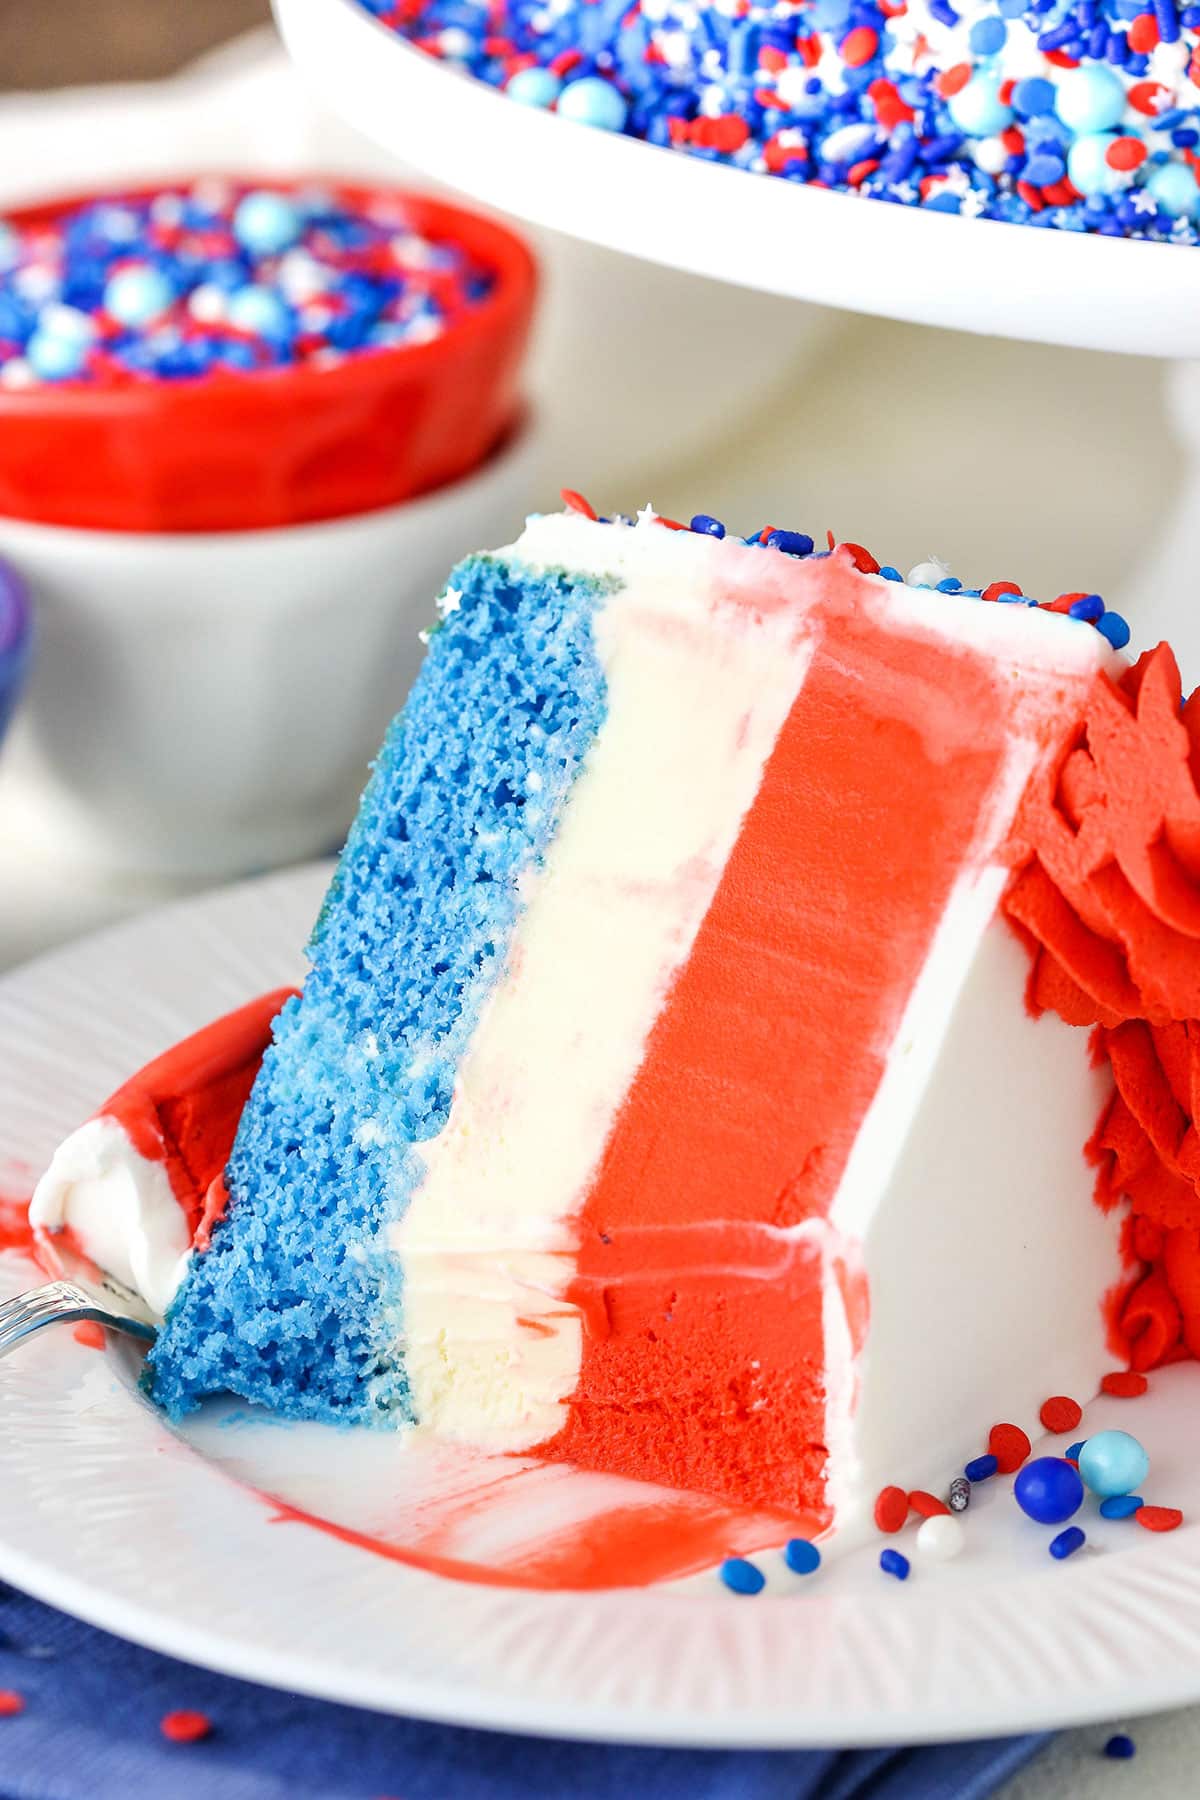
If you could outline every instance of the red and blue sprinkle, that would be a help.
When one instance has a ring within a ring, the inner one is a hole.
[[[219,372],[251,374],[303,364],[325,366],[351,355],[425,343],[440,336],[488,293],[493,278],[454,243],[429,241],[408,221],[401,198],[376,196],[354,205],[317,186],[286,192],[211,178],[151,195],[97,199],[37,225],[0,222],[0,385],[18,389],[63,382],[112,383],[199,378]]]
[[[871,0],[724,0],[703,7],[681,0],[359,0],[366,10],[428,54],[507,93],[514,101],[706,160],[893,204],[1051,229],[1192,245],[1200,240],[1200,5],[1155,0]]]

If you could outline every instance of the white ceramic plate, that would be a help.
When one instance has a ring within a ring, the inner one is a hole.
[[[764,1746],[885,1742],[1003,1733],[1160,1709],[1200,1697],[1200,1466],[1194,1434],[1200,1370],[1180,1366],[1156,1376],[1146,1399],[1096,1404],[1081,1430],[1118,1422],[1143,1436],[1154,1460],[1149,1495],[1196,1518],[1169,1537],[1088,1518],[1089,1548],[1061,1566],[1046,1556],[1047,1532],[1023,1520],[999,1481],[976,1491],[963,1558],[896,1584],[877,1570],[878,1541],[834,1558],[808,1583],[787,1575],[774,1557],[768,1593],[735,1599],[710,1574],[673,1587],[561,1594],[473,1585],[412,1569],[275,1513],[256,1488],[359,1529],[387,1533],[431,1479],[431,1466],[384,1434],[274,1425],[219,1406],[182,1440],[137,1396],[131,1350],[89,1351],[65,1333],[46,1334],[0,1366],[0,1576],[120,1634],[230,1673],[366,1706],[470,1724],[602,1739]],[[207,895],[72,946],[0,982],[0,1190],[24,1190],[57,1141],[139,1063],[229,1006],[291,977],[328,871],[313,867]],[[551,1472],[537,1483],[538,1506],[552,1510],[575,1479]],[[31,1279],[22,1260],[0,1256],[0,1288],[8,1294]],[[538,1532],[543,1515],[522,1504],[522,1530]]]
[[[407,44],[352,0],[272,0],[285,44],[318,94],[394,155],[472,196],[539,225],[662,264],[773,293],[897,319],[1074,346],[1170,357],[1193,357],[1200,349],[1200,256],[1183,248],[971,220],[756,176],[591,128],[512,102],[483,83],[464,78]]]

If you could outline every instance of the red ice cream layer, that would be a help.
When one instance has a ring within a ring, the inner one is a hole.
[[[173,1193],[186,1214],[196,1246],[206,1250],[211,1229],[223,1213],[226,1202],[223,1175],[243,1109],[271,1036],[271,1024],[295,989],[281,987],[228,1014],[178,1044],[140,1070],[100,1108],[97,1115],[119,1121],[136,1150],[146,1159],[165,1163]]]
[[[1161,645],[1128,670],[1119,684],[1098,676],[1077,738],[1027,795],[1013,840],[1019,865],[1004,904],[1034,954],[1027,998],[1034,1014],[1050,1009],[1070,1023],[1094,1027],[1093,1053],[1112,1070],[1114,1089],[1086,1151],[1097,1167],[1096,1201],[1105,1211],[1128,1201],[1123,1241],[1129,1276],[1106,1300],[1113,1346],[1139,1370],[1200,1352],[1200,1049],[1200,705],[1195,694],[1182,708],[1179,671],[1169,647]]]
[[[717,1493],[749,1504],[821,1506],[824,1500],[825,1376],[821,1261],[816,1246],[772,1231],[826,1215],[885,1067],[890,1046],[956,880],[979,853],[980,828],[1010,741],[1011,699],[996,680],[994,660],[932,631],[874,622],[880,591],[838,557],[799,578],[819,581],[819,643],[688,960],[664,1004],[585,1205],[574,1299],[585,1318],[582,1370],[565,1428],[545,1449],[581,1465]],[[862,1277],[843,1269],[853,1335],[861,1341],[868,1311]]]

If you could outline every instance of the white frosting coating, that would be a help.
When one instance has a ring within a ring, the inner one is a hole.
[[[532,526],[510,554],[527,564],[622,574],[624,582],[597,614],[594,636],[608,686],[607,716],[563,810],[548,863],[519,921],[504,977],[486,1006],[458,1076],[448,1125],[423,1151],[427,1173],[391,1240],[404,1265],[405,1353],[418,1420],[432,1430],[518,1449],[543,1441],[562,1427],[581,1361],[581,1324],[562,1296],[575,1266],[573,1223],[673,976],[687,957],[810,657],[797,610],[760,613],[728,602],[706,579],[717,565],[713,544],[690,538],[691,554],[680,557],[680,540],[657,527],[601,532],[583,522],[549,519]]]
[[[899,1038],[890,1076],[906,1089],[902,1119],[894,1092],[880,1095],[879,1109],[899,1135],[888,1145],[867,1120],[831,1220],[857,1239],[870,1288],[870,1328],[857,1371],[855,1410],[847,1411],[845,1372],[833,1371],[828,1492],[840,1528],[860,1526],[881,1486],[942,1484],[985,1446],[991,1424],[1008,1419],[1036,1435],[1039,1404],[1053,1392],[1089,1399],[1112,1355],[1106,1346],[1101,1298],[1120,1275],[1119,1216],[1097,1209],[1083,1147],[1097,1122],[1106,1089],[1103,1073],[1090,1066],[1085,1033],[1049,1015],[1033,1021],[1023,1005],[1029,957],[992,904],[999,888],[990,879],[951,908]],[[865,1157],[877,1158],[874,1193],[866,1197]],[[827,1312],[839,1299],[827,1288]]]
[[[31,1224],[51,1232],[70,1226],[87,1257],[144,1300],[155,1316],[164,1316],[182,1280],[190,1257],[191,1235],[185,1214],[173,1192],[164,1163],[143,1158],[117,1120],[102,1115],[86,1123],[61,1144],[36,1188],[30,1208]]]

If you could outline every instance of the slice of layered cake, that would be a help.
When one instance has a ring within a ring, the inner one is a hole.
[[[1191,767],[1193,725],[1165,650],[1131,669],[1115,647],[1128,633],[1091,595],[1039,607],[1002,582],[983,594],[908,585],[852,544],[820,553],[798,532],[729,540],[716,522],[596,521],[585,509],[533,520],[515,547],[461,564],[442,597],[424,671],[384,746],[313,937],[304,993],[282,1006],[221,1183],[188,1193],[208,1247],[188,1256],[148,1371],[153,1394],[174,1416],[224,1390],[298,1417],[401,1425],[747,1501],[849,1519],[884,1481],[917,1483],[958,1460],[991,1418],[1032,1421],[1047,1392],[1092,1394],[1116,1354],[1178,1355],[1200,1322],[1200,1268],[1188,1021],[1200,1011],[1200,811]],[[34,1215],[48,1227],[77,1220],[78,1134],[41,1184]]]

